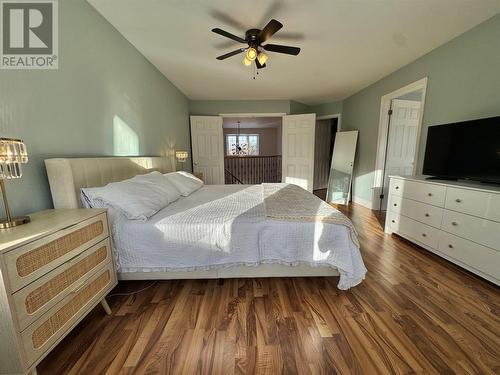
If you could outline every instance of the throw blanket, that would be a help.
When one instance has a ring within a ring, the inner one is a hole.
[[[359,248],[359,243],[356,230],[350,220],[339,211],[334,209],[324,201],[300,187],[296,185],[283,183],[272,184],[264,183],[263,187],[264,203],[267,217],[277,220],[290,221],[317,221],[346,226],[350,232],[350,237],[354,244]]]

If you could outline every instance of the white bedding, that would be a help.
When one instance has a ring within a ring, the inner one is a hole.
[[[364,279],[366,271],[358,248],[350,238],[349,229],[345,226],[319,222],[289,222],[274,220],[266,217],[261,185],[207,185],[187,197],[183,197],[161,210],[146,221],[129,220],[116,211],[110,210],[110,218],[119,272],[165,272],[207,270],[223,267],[240,266],[252,266],[266,263],[288,265],[330,266],[337,269],[340,274],[339,289],[347,289],[356,285]]]

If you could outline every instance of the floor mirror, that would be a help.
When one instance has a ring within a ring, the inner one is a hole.
[[[329,203],[347,205],[350,199],[351,187],[354,161],[358,136],[359,131],[346,131],[342,132],[338,132],[335,139],[333,155],[330,169],[328,186],[327,191],[327,197],[326,201]]]

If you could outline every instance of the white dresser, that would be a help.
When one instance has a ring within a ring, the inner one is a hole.
[[[389,196],[385,229],[385,233],[395,233],[480,276],[500,286],[500,186],[431,180],[427,180],[423,177],[408,177],[390,176]]]
[[[110,242],[106,211],[99,209],[64,209],[43,211],[32,215],[30,223],[0,232],[0,374],[15,374],[36,373],[35,367],[71,330],[95,305],[101,302],[109,314],[109,307],[103,298],[117,283],[115,267]]]

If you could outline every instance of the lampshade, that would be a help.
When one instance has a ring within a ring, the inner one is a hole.
[[[249,49],[248,47],[246,54],[246,58],[251,61],[254,61],[257,56],[257,52],[255,48],[251,47]]]
[[[22,175],[22,169],[21,164],[24,164],[28,162],[28,158],[27,149],[23,141],[19,139],[5,138],[0,138],[0,179],[7,179],[20,178]]]
[[[180,162],[182,163],[186,161],[189,155],[187,151],[176,151],[175,154],[176,159]]]
[[[3,204],[7,218],[0,219],[0,230],[6,229],[25,224],[29,222],[30,220],[29,216],[12,217],[7,199],[7,195],[4,183],[4,179],[9,179],[20,178],[22,175],[22,170],[21,165],[27,163],[28,161],[27,149],[23,141],[19,139],[5,138],[0,138],[0,189],[2,196]]]
[[[251,59],[250,61],[245,55],[245,58],[243,60],[243,64],[246,66],[250,66],[252,63]]]
[[[257,57],[257,59],[261,65],[264,65],[268,59],[268,57],[264,52],[260,52]]]

